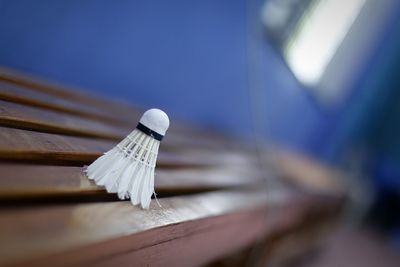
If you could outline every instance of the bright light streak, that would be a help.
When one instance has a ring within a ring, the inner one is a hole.
[[[366,0],[319,0],[304,14],[299,23],[298,29],[291,37],[287,43],[285,49],[285,57],[290,67],[298,79],[305,84],[309,86],[313,86],[317,85],[326,68],[343,40],[360,11]]]

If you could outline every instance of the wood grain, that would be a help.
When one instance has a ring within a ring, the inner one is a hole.
[[[37,108],[0,100],[0,125],[4,126],[50,133],[57,133],[65,135],[70,135],[90,137],[109,139],[118,141],[123,139],[130,131],[126,128],[121,127],[83,118],[61,113],[60,112]]]
[[[58,135],[3,127],[0,127],[0,160],[33,162],[45,164],[54,164],[82,166],[90,163],[117,144],[116,142],[101,140],[96,140],[84,138]],[[203,167],[208,166],[213,163],[198,157],[190,157],[190,155],[182,155],[159,151],[157,166],[161,168],[180,168]]]
[[[120,141],[136,127],[133,125],[129,128],[89,119],[59,112],[0,100],[0,126],[4,126],[9,127],[48,133],[55,133],[65,135],[80,136],[96,138],[100,138],[118,141]],[[173,131],[168,133],[163,141],[163,147],[170,151],[189,150],[193,149],[207,151],[209,153],[223,149],[227,151],[234,151],[235,146],[226,140],[222,141],[208,138],[208,136],[204,136],[200,133],[194,134],[185,134]]]
[[[45,165],[15,164],[9,163],[0,163],[0,199],[6,200],[9,199],[18,199],[42,196],[69,195],[74,194],[78,195],[89,194],[96,192],[104,192],[101,188],[97,186],[87,179],[82,171],[82,167],[51,166]]]
[[[4,67],[0,67],[0,80],[9,83],[31,90],[54,96],[60,98],[85,105],[86,106],[92,106],[104,110],[106,106],[113,111],[115,115],[124,117],[128,114],[132,115],[137,113],[137,110],[127,104],[120,101],[114,101],[108,98],[107,100],[87,93],[83,93],[82,90],[77,89],[73,89],[70,87],[66,87],[34,76]]]
[[[0,99],[6,101],[27,105],[60,112],[68,114],[91,119],[121,126],[126,126],[138,121],[139,114],[137,112],[133,113],[126,113],[122,115],[120,114],[116,115],[115,111],[110,105],[105,105],[101,108],[85,105],[80,103],[39,92],[30,90],[26,88],[15,86],[15,85],[0,81]]]
[[[94,194],[103,195],[107,194],[103,188],[97,186],[84,175],[82,167],[60,166],[4,163],[0,163],[0,201],[6,201],[30,199],[37,199],[53,197],[67,197],[74,196],[83,198]],[[216,169],[183,169],[177,170],[160,168],[156,170],[156,177],[155,182],[156,192],[160,194],[183,194],[216,190],[246,186],[250,186],[262,183],[261,176],[255,171],[250,172],[248,171],[232,170],[224,168]]]
[[[266,223],[264,211],[268,201],[270,206],[288,202],[288,196],[282,192],[267,196],[263,191],[226,191],[222,192],[202,194],[191,196],[160,199],[161,209],[153,201],[148,212],[133,206],[128,202],[100,203],[4,210],[0,212],[0,265],[5,266],[20,263],[23,267],[27,262],[35,266],[84,266],[104,264],[106,266],[117,260],[115,256],[134,257],[138,261],[132,266],[141,266],[145,262],[151,262],[158,266],[167,260],[177,261],[179,263],[187,262],[191,257],[200,263],[222,255],[252,241],[265,231]],[[184,245],[194,246],[184,255],[179,254]],[[210,246],[217,251],[208,255],[204,252],[210,251]],[[168,260],[164,257],[166,252],[173,253]],[[203,257],[195,257],[195,253],[200,253]],[[216,240],[212,237],[216,235],[222,238]],[[135,257],[144,254],[143,258]]]
[[[101,153],[106,151],[113,147],[116,143],[109,141],[97,140],[82,138],[43,133],[10,128],[0,127],[0,159],[7,160],[29,160],[42,162],[44,163],[53,161],[62,163],[64,162],[68,163],[68,162],[80,164],[89,163],[98,157]]]
[[[158,207],[153,200],[149,212],[132,206],[128,201],[103,202],[109,194],[89,181],[82,173],[82,165],[90,163],[113,146],[135,127],[140,115],[136,109],[124,104],[98,98],[7,69],[0,67],[0,266],[120,266],[196,266],[235,252],[253,243],[262,236],[278,232],[283,233],[292,226],[306,222],[304,217],[309,215],[316,216],[318,210],[332,210],[337,207],[341,196],[334,189],[329,193],[320,189],[333,188],[329,180],[336,178],[328,169],[278,153],[272,162],[280,175],[286,176],[295,184],[305,184],[300,193],[287,184],[266,188],[262,181],[271,174],[261,172],[251,146],[209,131],[175,122],[175,118],[171,117],[172,126],[161,146],[156,174],[156,191],[180,196],[161,198],[162,208]],[[86,197],[95,196],[92,203],[84,203]],[[8,204],[15,200],[23,200],[15,205]],[[64,201],[70,196],[76,196],[72,201]],[[48,202],[33,201],[47,198]],[[179,195],[184,193],[198,193],[191,195]],[[216,189],[221,191],[204,193]]]

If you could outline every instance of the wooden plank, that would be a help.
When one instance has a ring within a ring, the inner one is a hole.
[[[56,111],[39,108],[0,100],[0,126],[3,126],[49,133],[56,133],[66,135],[82,136],[108,139],[118,141],[123,139],[131,131],[135,128],[136,124],[128,123],[123,127],[118,125],[111,125],[107,123],[80,117]],[[173,131],[168,133],[163,141],[163,145],[166,149],[175,151],[180,150],[201,149],[207,151],[213,150],[230,149],[232,150],[233,144],[229,144],[227,140],[211,138],[204,134],[187,134],[184,132]]]
[[[91,196],[94,194],[105,195],[106,191],[101,187],[97,186],[86,178],[82,171],[82,167],[39,165],[4,163],[0,163],[0,201],[5,201],[48,198],[54,196],[59,197],[80,196],[78,197]],[[155,182],[156,192],[160,194],[181,194],[225,189],[260,184],[262,176],[257,170],[237,170],[223,167],[221,168],[193,169],[182,169],[178,170],[170,169],[157,169]]]
[[[114,126],[96,121],[65,114],[55,111],[51,111],[0,100],[0,125],[4,126],[50,133],[57,133],[61,134],[91,137],[102,138],[114,140],[122,140],[130,131],[125,128]]]
[[[0,173],[2,174],[0,178],[0,199],[7,200],[29,198],[37,196],[49,196],[81,194],[83,193],[90,194],[102,192],[102,190],[86,178],[82,171],[82,167],[51,166],[43,165],[15,164],[9,163],[0,163]]]
[[[0,80],[6,82],[10,83],[32,90],[61,98],[86,105],[93,106],[102,109],[108,108],[114,111],[115,115],[124,116],[127,114],[132,114],[137,113],[137,110],[127,104],[120,101],[118,102],[110,100],[109,98],[103,99],[98,96],[90,95],[88,92],[84,93],[80,90],[62,86],[58,84],[52,83],[26,73],[19,72],[5,67],[0,67]]]
[[[53,161],[61,163],[66,162],[82,164],[91,162],[104,152],[113,147],[115,143],[110,141],[96,140],[83,138],[64,136],[53,134],[49,134],[10,128],[0,127],[0,159],[7,160],[29,160],[42,162],[44,163]]]
[[[108,105],[105,105],[101,108],[85,105],[65,99],[16,86],[15,85],[0,81],[0,99],[6,101],[32,106],[56,111],[77,116],[123,126],[136,123],[139,116],[137,112],[134,113],[116,114],[113,108]]]
[[[252,242],[265,231],[267,226],[266,216],[267,206],[287,204],[290,198],[283,192],[268,195],[261,191],[226,191],[189,196],[160,199],[161,208],[153,203],[148,211],[134,207],[128,202],[100,203],[84,204],[4,210],[0,213],[0,266],[23,266],[28,263],[34,266],[108,266],[121,260],[126,263],[125,259],[135,260],[130,262],[135,266],[143,266],[147,264],[159,266],[172,262],[182,266],[192,260],[191,265],[196,265],[233,251]],[[301,201],[291,201],[290,203],[301,207]],[[182,248],[185,253],[180,255]],[[190,250],[183,247],[189,246]],[[214,253],[204,253],[214,251]]]
[[[90,163],[117,144],[116,142],[101,140],[95,140],[86,138],[66,136],[10,128],[0,127],[0,160],[7,160],[31,162],[35,162],[47,164],[57,164],[82,166]],[[190,157],[190,155],[182,155],[165,152],[161,150],[158,156],[157,166],[161,168],[181,168],[202,167],[208,166],[214,162],[205,160],[198,157]]]

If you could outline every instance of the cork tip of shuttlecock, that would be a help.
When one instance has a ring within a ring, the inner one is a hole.
[[[168,115],[163,111],[159,109],[154,108],[146,111],[142,116],[139,122],[159,134],[164,136],[168,128],[170,123]]]

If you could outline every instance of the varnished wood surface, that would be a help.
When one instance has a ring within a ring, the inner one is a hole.
[[[0,68],[0,266],[196,266],[235,252],[255,242],[260,236],[267,235],[304,221],[304,216],[319,209],[333,209],[339,203],[342,196],[330,179],[335,179],[330,170],[308,161],[296,160],[278,152],[272,161],[279,175],[286,177],[292,183],[279,185],[273,191],[266,182],[270,174],[261,169],[253,148],[229,138],[180,123],[171,117],[172,124],[161,146],[156,171],[156,191],[160,193],[161,209],[153,199],[149,212],[134,206],[127,201],[118,201],[115,195],[109,194],[89,181],[82,173],[82,166],[90,163],[113,146],[135,127],[140,115],[135,108],[68,89],[31,76]],[[292,188],[301,184],[301,192]],[[324,201],[327,194],[330,201]],[[334,187],[328,192],[325,188]]]
[[[91,95],[88,93],[84,93],[80,90],[76,90],[59,85],[28,74],[19,72],[8,68],[0,67],[0,81],[10,84],[13,84],[24,88],[71,101],[79,103],[83,105],[93,106],[103,110],[105,106],[114,111],[114,115],[125,117],[129,114],[136,114],[137,110],[126,104],[119,102],[115,102],[109,99],[101,99],[97,96]]]
[[[0,100],[0,125],[4,126],[37,131],[42,132],[81,136],[110,139],[120,141],[130,132],[126,127],[124,128],[95,121],[61,113],[56,111],[51,111]]]
[[[81,196],[97,194],[106,195],[106,191],[101,187],[97,186],[84,175],[82,167],[41,165],[4,163],[0,163],[0,201],[9,201],[21,199],[38,199],[46,197]],[[182,194],[217,190],[262,184],[262,176],[247,172],[238,170],[222,168],[218,169],[175,169],[161,169],[157,169],[155,181],[156,192],[161,194],[166,193]]]
[[[34,196],[41,197],[45,196],[68,195],[72,194],[79,195],[83,193],[89,194],[103,192],[101,188],[97,186],[93,183],[84,175],[82,167],[35,165],[24,164],[0,163],[0,199],[4,200],[11,199],[15,199],[28,198]]]
[[[119,117],[114,114],[114,110],[108,106],[104,106],[101,110],[92,106],[83,106],[82,104],[22,88],[0,82],[0,125],[19,128],[51,133],[61,133],[63,134],[121,140],[131,131],[135,128],[140,117],[137,112],[132,112]],[[239,146],[229,142],[220,136],[207,134],[203,131],[196,132],[195,130],[179,126],[180,123],[172,122],[171,128],[168,132],[163,144],[170,148],[187,147],[200,147],[213,150],[223,147],[227,149]]]
[[[81,136],[95,138],[100,138],[119,141],[126,137],[136,126],[132,124],[130,128],[128,123],[123,127],[116,125],[111,125],[107,123],[63,113],[57,111],[44,109],[0,100],[0,126],[37,131],[37,132],[54,133],[64,135]],[[168,132],[163,142],[163,147],[169,150],[188,150],[192,148],[207,150],[220,150],[224,145],[222,141],[211,139],[206,135],[199,133],[196,134],[188,132],[180,133]],[[233,151],[238,150],[230,144],[224,140],[226,148]]]
[[[96,140],[88,138],[83,138],[43,133],[3,127],[0,127],[0,160],[6,160],[23,161],[27,162],[31,161],[44,164],[50,164],[54,163],[66,165],[73,165],[82,166],[90,163],[117,144],[118,143],[104,140]],[[179,168],[202,167],[213,163],[206,160],[200,161],[198,157],[191,158],[187,155],[183,156],[176,154],[170,153],[159,151],[157,165],[162,168]]]
[[[160,199],[162,207],[158,207],[154,201],[148,211],[133,206],[128,202],[100,203],[44,207],[0,211],[0,266],[7,266],[12,263],[20,262],[22,266],[28,262],[42,266],[84,266],[100,264],[109,258],[124,254],[128,257],[132,257],[132,253],[143,253],[149,249],[155,249],[167,241],[173,247],[175,239],[178,243],[183,240],[194,241],[198,239],[202,240],[203,246],[191,249],[191,253],[201,252],[205,245],[220,249],[219,245],[232,243],[231,239],[215,240],[206,233],[216,233],[235,225],[229,232],[233,234],[232,229],[238,230],[246,224],[257,229],[252,229],[242,235],[249,235],[245,238],[254,239],[265,226],[265,215],[262,211],[267,200],[269,204],[287,202],[286,194],[267,195],[261,191],[242,192],[238,191],[227,191],[189,196]],[[142,259],[137,259],[140,264],[146,262],[153,257],[158,257],[157,261],[153,261],[156,267],[161,265],[163,253],[158,254],[148,254]],[[246,210],[247,215],[239,218],[235,217],[214,218]],[[192,255],[176,255],[174,260],[188,260]],[[201,253],[206,258],[211,256]],[[237,238],[243,234],[237,233]],[[55,256],[53,261],[50,256]],[[132,266],[143,266],[136,264]]]
[[[44,163],[53,161],[62,163],[63,162],[74,162],[79,164],[88,163],[97,158],[101,153],[106,151],[113,147],[116,143],[108,141],[74,137],[43,133],[10,128],[0,127],[0,159],[7,160],[30,160],[39,161]]]
[[[103,121],[111,124],[124,125],[128,125],[134,121],[137,121],[139,115],[136,113],[121,115],[115,115],[114,111],[111,107],[105,108],[98,108],[88,105],[84,105],[76,102],[39,92],[20,87],[0,81],[0,99],[6,101],[18,103],[22,104],[56,111],[77,116]]]

